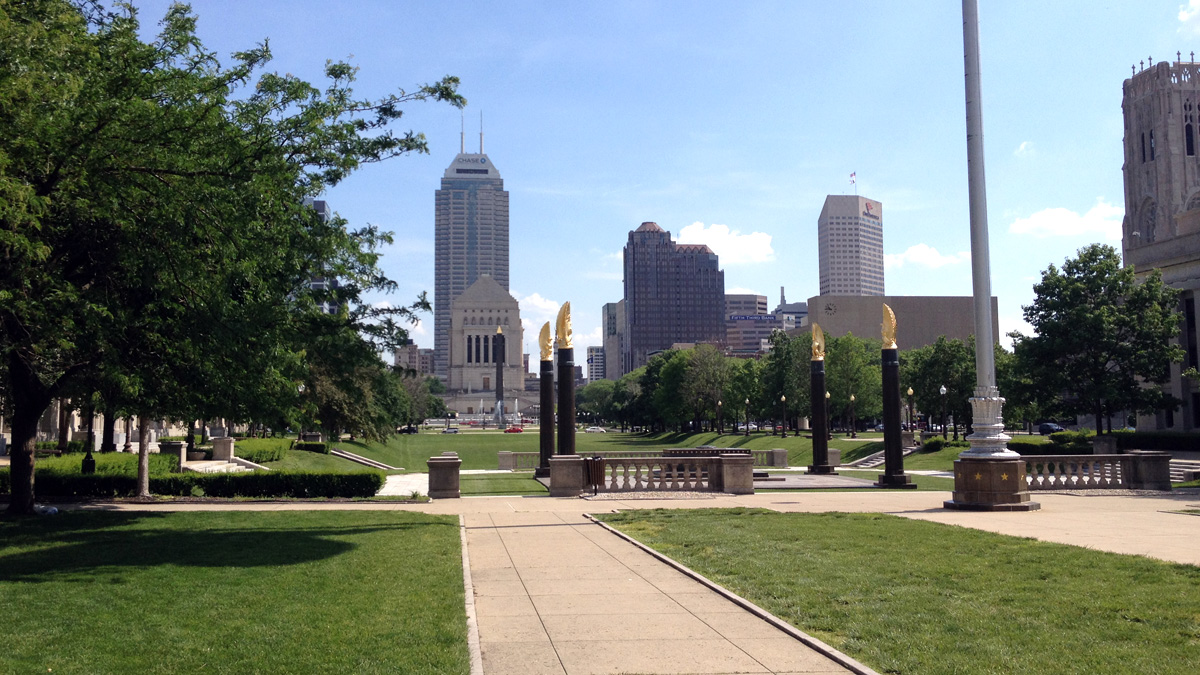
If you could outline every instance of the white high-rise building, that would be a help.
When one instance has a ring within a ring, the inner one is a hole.
[[[456,299],[483,275],[488,275],[505,291],[509,291],[509,197],[499,173],[482,149],[482,133],[479,153],[460,152],[445,171],[440,188],[435,194],[434,368],[437,375],[445,380],[449,376],[451,309]]]
[[[606,354],[603,346],[587,346],[587,378],[589,383],[604,379],[606,372]]]
[[[877,201],[855,195],[828,195],[818,221],[819,283],[820,295],[852,295],[881,296],[885,294],[882,218],[882,203]]]

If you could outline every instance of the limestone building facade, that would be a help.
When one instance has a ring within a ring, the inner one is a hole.
[[[496,364],[493,349],[493,340],[499,329],[505,336],[504,373],[506,401],[524,390],[524,370],[522,356],[523,333],[518,302],[495,280],[485,274],[455,299],[451,314],[449,374],[448,388],[450,395],[463,395],[467,401],[478,399],[474,394],[484,393],[485,407],[489,408],[496,401],[495,382]]]
[[[886,302],[897,317],[897,342],[901,350],[916,348],[935,343],[942,334],[949,339],[966,339],[974,334],[974,306],[972,296],[867,296],[855,295],[841,296],[824,295],[808,298],[808,323],[816,322],[829,336],[839,337],[852,332],[856,337],[881,339],[882,305]],[[998,299],[994,295],[991,299],[993,342],[999,342]],[[793,333],[812,329],[797,327]]]
[[[1124,154],[1123,173],[1126,215],[1123,222],[1122,248],[1124,264],[1133,266],[1140,277],[1155,269],[1161,270],[1165,283],[1182,291],[1180,309],[1185,317],[1179,340],[1185,351],[1184,362],[1172,366],[1169,392],[1183,402],[1179,412],[1165,410],[1150,416],[1139,416],[1138,430],[1192,430],[1200,427],[1200,383],[1180,377],[1188,367],[1200,367],[1200,337],[1197,332],[1196,297],[1200,287],[1200,64],[1193,61],[1157,62],[1131,76],[1123,82]]]

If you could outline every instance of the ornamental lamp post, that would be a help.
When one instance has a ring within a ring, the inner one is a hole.
[[[748,397],[744,400],[745,408],[745,413],[744,436],[750,436],[749,421],[749,409],[750,401]]]
[[[781,438],[786,436],[786,396],[781,394],[780,400],[781,404],[780,431],[780,436]]]
[[[914,391],[910,386],[906,391],[908,398],[908,422],[910,431],[915,431],[913,424],[913,399]]]
[[[723,435],[722,408],[722,401],[718,399],[717,404],[717,432],[719,435]]]
[[[943,384],[939,389],[942,399],[942,410],[941,423],[943,434],[943,439],[947,439],[947,434],[945,425],[946,423],[946,399],[947,389]]]
[[[827,434],[827,439],[832,441],[832,431],[829,422],[829,415],[828,411],[829,403],[831,397],[830,392],[826,391],[825,394],[826,404],[823,412]]]
[[[850,436],[853,438],[857,438],[856,427],[856,419],[855,408],[856,398],[854,394],[850,394],[851,412],[851,429]]]

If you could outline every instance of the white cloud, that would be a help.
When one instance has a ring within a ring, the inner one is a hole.
[[[415,338],[418,337],[429,337],[429,332],[423,320],[418,319],[415,323],[408,327],[407,329],[411,337]]]
[[[762,232],[743,234],[738,230],[731,230],[727,225],[715,224],[707,227],[701,222],[696,222],[680,230],[678,241],[682,244],[707,244],[719,257],[722,265],[749,263],[760,263],[774,261],[775,255],[771,244],[772,236]]]
[[[586,352],[587,346],[594,346],[598,347],[603,345],[601,326],[597,325],[586,333],[574,332],[573,339],[576,351],[575,363],[580,364],[580,352]],[[585,364],[586,362],[586,353],[583,354]]]
[[[1178,16],[1179,21],[1183,24],[1179,27],[1180,32],[1189,31],[1196,33],[1200,33],[1200,0],[1189,0],[1186,5],[1180,5]]]
[[[394,306],[388,301],[380,301],[378,302],[372,303],[372,307],[376,309],[390,309]]]
[[[907,264],[917,265],[932,268],[937,268],[964,263],[970,261],[970,253],[966,251],[950,254],[943,254],[927,244],[921,243],[909,247],[905,252],[898,254],[885,254],[885,268],[892,269],[900,268]]]
[[[755,290],[742,287],[735,287],[733,288],[728,288],[724,291],[726,295],[763,295]]]
[[[1023,141],[1016,149],[1013,154],[1018,157],[1028,157],[1033,156],[1035,152],[1033,141]]]
[[[1035,213],[1026,218],[1018,218],[1009,227],[1009,233],[1045,238],[1055,236],[1097,236],[1110,241],[1119,241],[1121,237],[1121,227],[1125,209],[1108,203],[1101,197],[1094,206],[1083,215],[1062,207],[1049,208]]]

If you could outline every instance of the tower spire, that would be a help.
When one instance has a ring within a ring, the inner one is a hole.
[[[483,113],[481,109],[480,114],[480,148],[479,153],[484,155],[484,142],[483,119]]]

